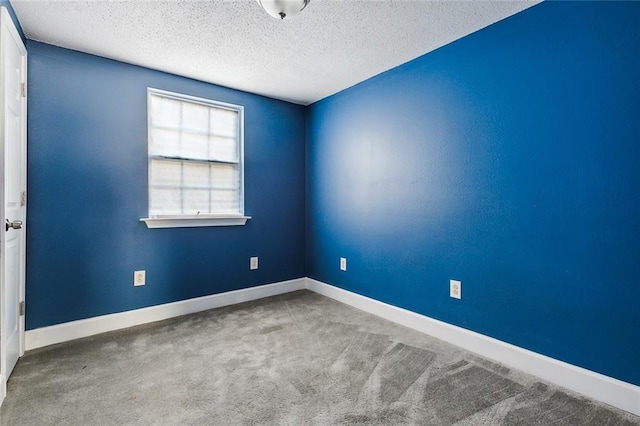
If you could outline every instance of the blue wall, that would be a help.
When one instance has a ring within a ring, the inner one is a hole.
[[[636,307],[640,296],[640,179],[637,163],[640,156],[640,54],[640,2],[544,3],[307,108],[29,41],[29,178],[27,292],[27,329],[299,277],[305,275],[636,384],[640,384],[640,316]],[[246,213],[254,217],[243,227],[148,230],[138,219],[147,215],[146,90],[148,86],[245,105]],[[448,279],[463,281],[463,300],[448,298]],[[132,271],[147,269],[147,286],[133,288]],[[260,270],[248,271],[249,256],[260,255]],[[348,257],[348,272],[339,271],[340,256]]]
[[[252,286],[305,276],[304,229],[304,199],[305,111],[303,107],[43,44],[29,41],[29,96],[28,113],[29,151],[26,316],[27,329]],[[252,218],[245,226],[204,228],[148,229],[139,219],[147,216],[147,133],[146,99],[148,86],[245,106],[245,210]],[[133,270],[147,270],[147,285],[133,288]],[[260,256],[260,270],[249,271],[249,256]]]
[[[640,385],[640,141],[640,2],[555,2],[541,4],[311,106],[307,132],[307,276],[414,311],[583,367]],[[462,301],[449,298],[449,278],[463,282]],[[348,272],[339,271],[340,256],[348,257]]]

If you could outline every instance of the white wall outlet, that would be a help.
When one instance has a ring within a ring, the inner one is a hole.
[[[461,299],[461,281],[455,280],[450,280],[450,297],[452,298]]]
[[[250,270],[257,270],[258,268],[258,257],[251,257],[250,260]]]
[[[144,270],[137,270],[139,271],[134,271],[134,286],[144,286],[146,283],[146,271]]]
[[[347,270],[347,262],[346,258],[342,257],[340,259],[340,270],[345,271]]]

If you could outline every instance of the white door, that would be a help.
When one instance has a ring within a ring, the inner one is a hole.
[[[6,8],[2,7],[1,13],[0,44],[0,85],[1,89],[0,104],[0,170],[3,181],[0,187],[4,225],[0,232],[0,371],[2,377],[2,395],[6,388],[6,382],[18,359],[24,352],[24,318],[21,314],[20,304],[24,299],[25,253],[26,155],[26,49],[18,34]]]

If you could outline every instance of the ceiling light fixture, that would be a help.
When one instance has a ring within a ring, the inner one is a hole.
[[[261,7],[271,16],[283,20],[286,18],[293,17],[302,11],[310,2],[310,0],[257,0]]]

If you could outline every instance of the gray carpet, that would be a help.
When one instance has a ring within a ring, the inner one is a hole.
[[[307,291],[301,291],[87,338],[28,352],[19,362],[8,384],[8,395],[0,412],[1,425],[110,425],[115,424],[316,425],[640,425],[639,418],[491,362],[436,339],[370,315]]]

